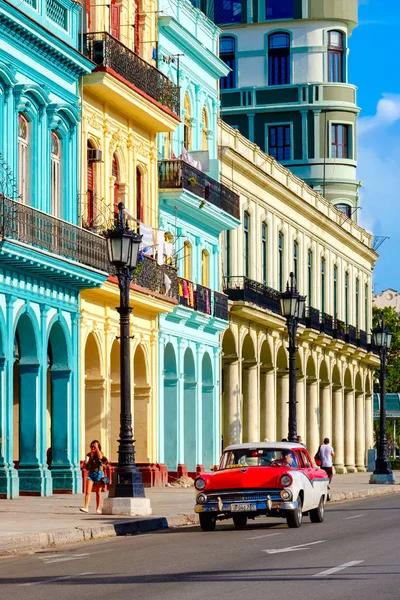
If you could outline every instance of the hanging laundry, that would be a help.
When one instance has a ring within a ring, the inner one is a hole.
[[[169,275],[164,274],[165,293],[168,296],[172,295],[171,294],[172,280],[167,276]]]
[[[178,293],[181,299],[182,298],[184,297],[183,282],[181,279],[178,279]]]
[[[188,294],[188,306],[192,308],[196,307],[195,306],[194,289],[193,283],[191,282],[187,282]]]
[[[187,280],[183,280],[183,297],[187,299],[189,298],[189,294],[188,287],[189,282]]]
[[[153,233],[153,228],[150,226],[140,222],[140,233],[143,237],[142,238],[141,249],[143,253],[152,256],[154,252]]]

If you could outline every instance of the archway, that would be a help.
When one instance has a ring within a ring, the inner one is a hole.
[[[189,473],[196,473],[197,440],[196,429],[197,416],[196,405],[196,388],[197,386],[194,359],[192,350],[187,348],[184,355],[184,408],[183,406],[184,418],[183,428],[184,436],[184,462]]]
[[[279,348],[276,361],[277,369],[277,426],[276,430],[277,440],[287,439],[288,435],[288,420],[289,414],[288,410],[289,392],[288,360],[287,352],[283,344]]]
[[[96,336],[91,332],[88,336],[85,347],[85,450],[85,454],[92,439],[99,439],[102,443],[102,419],[104,408],[104,378],[102,375],[100,351]]]
[[[209,354],[205,352],[202,362],[202,464],[207,471],[214,463],[215,449],[215,423],[214,414],[215,410],[214,405],[214,389],[213,372],[211,360]]]
[[[164,461],[169,471],[176,471],[178,459],[178,447],[177,449],[178,439],[177,435],[178,429],[177,385],[177,367],[175,351],[172,344],[168,343],[165,348],[164,353]]]
[[[259,441],[259,418],[258,395],[258,370],[254,344],[250,334],[247,334],[243,340],[242,351],[242,392],[243,396],[242,413],[242,424],[243,428],[242,439],[243,442],[255,442]]]
[[[110,388],[111,400],[110,429],[109,459],[113,462],[118,462],[118,440],[120,436],[120,412],[121,408],[120,389],[120,345],[118,341],[114,340],[111,350],[110,359]]]
[[[239,442],[241,434],[240,405],[239,366],[235,338],[232,331],[229,327],[224,334],[222,342],[222,363],[223,367],[222,374],[222,438],[221,443],[222,449],[230,444]]]
[[[136,462],[149,462],[148,441],[148,416],[150,397],[150,388],[148,382],[148,371],[146,357],[143,347],[139,344],[135,350],[134,361],[134,430],[136,457]]]
[[[66,492],[74,490],[73,473],[70,457],[70,434],[69,430],[70,388],[71,370],[67,342],[65,332],[60,322],[55,322],[51,329],[48,342],[48,413],[50,436],[50,443],[47,447],[47,462],[51,470],[54,492]]]

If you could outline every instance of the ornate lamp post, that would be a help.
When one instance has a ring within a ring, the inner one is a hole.
[[[118,453],[118,465],[113,474],[108,498],[104,501],[103,514],[119,514],[136,515],[151,514],[150,501],[145,496],[141,475],[135,463],[135,451],[132,426],[131,397],[130,346],[130,314],[132,310],[130,306],[130,285],[134,270],[137,265],[139,247],[142,237],[131,230],[124,221],[124,204],[119,202],[115,228],[106,232],[107,248],[110,262],[115,267],[120,293],[120,305],[117,309],[120,315],[120,398],[121,402],[120,417],[120,435]]]
[[[386,368],[387,354],[391,344],[392,338],[392,333],[385,325],[383,317],[378,326],[372,330],[372,336],[373,344],[379,352],[380,362],[380,423],[378,448],[374,471],[370,478],[370,483],[377,483],[394,484],[395,480],[391,468],[388,450],[386,427]]]
[[[286,291],[282,293],[280,299],[282,316],[286,318],[289,340],[289,344],[288,348],[289,354],[289,420],[288,424],[289,428],[288,439],[291,442],[297,442],[297,426],[296,403],[296,354],[297,350],[296,341],[296,336],[299,320],[304,318],[306,297],[300,295],[297,289],[293,271],[290,274],[290,284],[288,280]]]

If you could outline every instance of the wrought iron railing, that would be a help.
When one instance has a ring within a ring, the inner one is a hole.
[[[369,345],[368,335],[365,331],[361,330],[358,333],[357,345],[361,348],[367,350]]]
[[[307,308],[306,315],[306,327],[309,328],[314,329],[319,331],[320,329],[320,311],[317,309],[310,306]]]
[[[170,265],[165,264],[159,265],[156,260],[148,256],[143,256],[143,262],[138,265],[138,269],[139,274],[133,276],[132,283],[140,286],[148,290],[153,291],[171,298],[178,298],[178,284],[177,269]]]
[[[109,272],[110,264],[108,259],[105,240],[100,236],[26,205],[18,201],[2,196],[0,200],[1,205],[0,226],[0,232],[3,239],[15,240],[28,245],[105,272]]]
[[[211,315],[212,311],[211,302],[211,290],[208,288],[197,283],[195,295],[196,299],[196,309],[201,312],[206,314]]]
[[[224,277],[224,290],[228,297],[230,299],[234,301],[247,301],[268,309],[277,314],[281,315],[280,294],[277,290],[272,289],[265,285],[245,277]]]
[[[180,114],[180,88],[173,84],[162,72],[146,61],[107,32],[86,33],[85,40],[85,54],[99,67],[108,67],[162,105],[170,109],[176,115]]]
[[[334,334],[333,336],[334,338],[345,342],[346,340],[346,335],[347,331],[346,330],[346,326],[344,322],[338,319],[335,319],[334,330]]]
[[[346,342],[352,345],[356,346],[357,344],[357,331],[356,327],[350,325],[347,327],[346,338]]]
[[[200,198],[209,202],[234,217],[240,219],[240,201],[239,196],[223,184],[218,182],[189,164],[181,160],[163,160],[159,162],[159,187],[166,189],[185,189],[196,195]]]
[[[195,295],[195,288],[194,283],[186,279],[178,277],[177,281],[178,285],[178,299],[180,304],[189,308],[195,309],[196,304]]]
[[[228,321],[228,297],[224,294],[218,292],[214,292],[213,316]]]
[[[333,318],[332,316],[325,313],[321,315],[320,324],[320,329],[321,333],[325,333],[326,335],[333,336]]]
[[[88,194],[80,196],[78,199],[79,205],[79,225],[83,228],[96,233],[101,234],[114,225],[115,217],[112,205],[106,202],[104,198],[100,198],[96,196],[90,197]]]

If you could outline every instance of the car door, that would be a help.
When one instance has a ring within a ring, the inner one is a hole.
[[[317,501],[316,497],[318,492],[316,491],[314,483],[314,470],[310,459],[307,452],[304,450],[300,450],[299,453],[300,457],[301,457],[302,471],[304,475],[304,479],[307,483],[305,484],[304,497],[304,503],[308,507],[304,509],[307,510],[314,508],[318,504],[319,500]],[[306,490],[307,492],[307,499],[306,496]]]
[[[304,459],[303,453],[301,450],[297,450],[295,454],[298,465],[299,476],[298,480],[302,482],[301,483],[303,489],[304,495],[303,510],[306,511],[313,507],[314,497],[314,492],[312,482],[311,480],[307,463]]]

